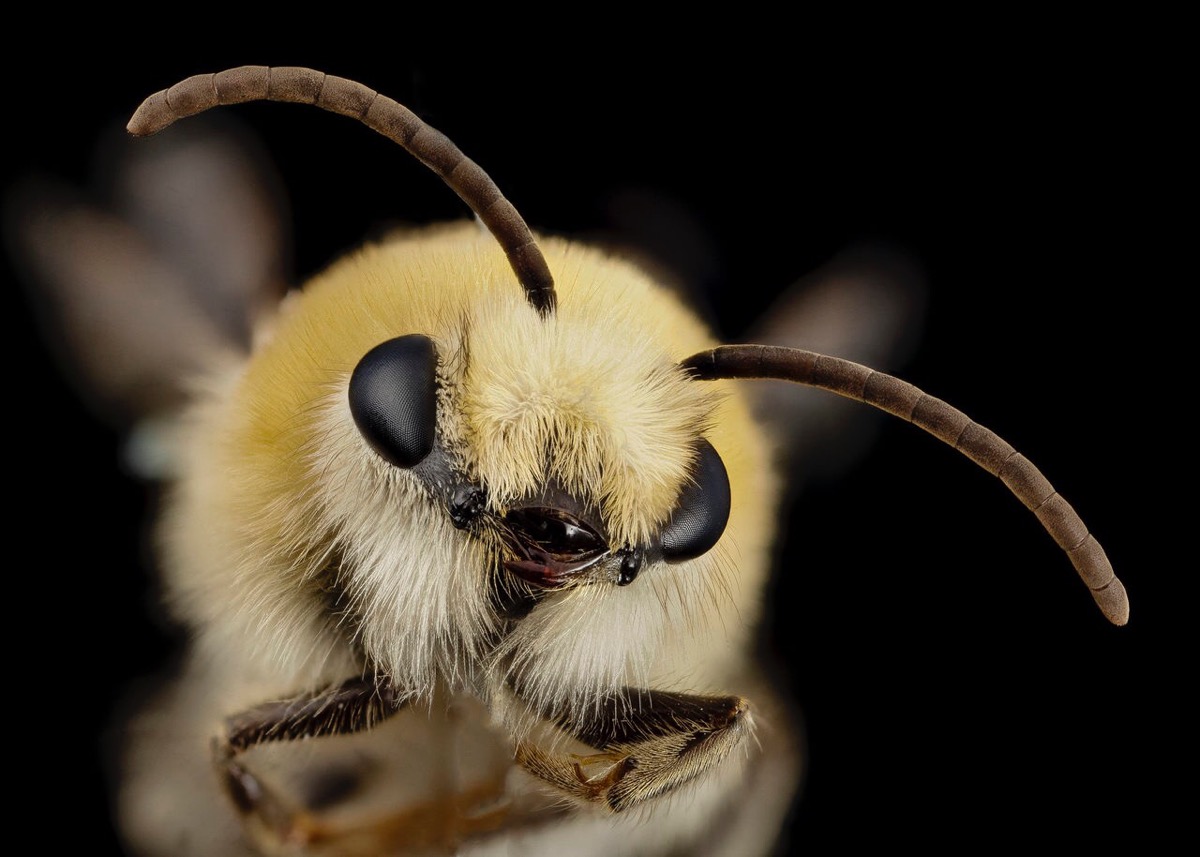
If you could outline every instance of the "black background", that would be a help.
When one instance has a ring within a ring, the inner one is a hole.
[[[248,46],[98,43],[84,49],[47,40],[36,64],[12,70],[6,181],[35,171],[83,182],[97,138],[148,94],[188,75],[250,62],[307,65],[360,80],[410,106],[486,168],[533,225],[575,236],[611,228],[610,202],[620,190],[646,190],[681,203],[709,233],[715,267],[707,287],[725,335],[736,336],[774,293],[860,238],[884,238],[910,250],[927,271],[931,300],[919,351],[899,374],[993,428],[1039,465],[1099,536],[1131,594],[1132,624],[1110,628],[1037,521],[991,477],[911,426],[889,423],[871,454],[843,480],[809,487],[789,515],[768,648],[779,653],[805,718],[809,773],[788,834],[796,853],[826,844],[970,849],[988,842],[1153,843],[1171,828],[1184,800],[1167,782],[1195,740],[1181,729],[1181,688],[1195,684],[1195,657],[1170,609],[1196,562],[1169,556],[1183,545],[1160,485],[1190,483],[1177,443],[1191,433],[1170,414],[1171,370],[1155,369],[1158,351],[1178,346],[1176,286],[1195,282],[1165,268],[1163,249],[1177,240],[1162,207],[1175,195],[1169,120],[1158,85],[1170,72],[1167,56],[1132,54],[1120,21],[1098,33],[1040,22],[981,39],[973,28],[949,45],[814,29],[770,45],[730,31],[721,42],[678,47],[614,38],[605,48],[513,45],[414,58],[407,43],[280,49],[281,37]],[[9,427],[17,481],[10,592],[19,727],[12,731],[29,800],[69,818],[54,838],[114,850],[99,759],[114,702],[130,681],[161,664],[169,647],[146,587],[145,493],[117,467],[117,434],[91,420],[43,349],[19,289],[10,282]],[[295,277],[310,275],[384,221],[460,217],[459,201],[384,140],[342,118],[292,106],[256,105],[232,111],[262,134],[292,198]]]

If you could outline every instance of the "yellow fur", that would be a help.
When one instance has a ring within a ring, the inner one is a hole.
[[[426,696],[438,681],[484,683],[518,675],[542,700],[559,699],[579,706],[620,685],[721,690],[742,661],[746,636],[758,613],[776,494],[764,439],[735,388],[690,381],[678,368],[679,359],[715,344],[698,319],[633,266],[589,248],[552,238],[541,243],[558,282],[559,310],[544,320],[527,303],[503,254],[486,232],[469,223],[401,235],[347,257],[310,283],[287,307],[246,367],[220,383],[226,389],[195,411],[195,457],[167,518],[166,535],[177,598],[215,660],[251,660],[279,686],[318,686],[353,660],[353,641],[398,684]],[[349,376],[360,357],[382,340],[420,332],[436,341],[440,360],[439,430],[469,476],[487,487],[494,512],[554,481],[602,513],[614,545],[642,543],[665,523],[687,479],[697,437],[707,437],[725,462],[730,477],[733,509],[724,537],[713,551],[687,563],[649,567],[631,588],[597,585],[551,595],[485,659],[483,640],[495,628],[485,597],[489,557],[423,496],[410,478],[380,460],[355,430],[346,402]],[[362,624],[361,640],[347,641],[311,589],[335,550],[351,551],[353,578],[344,582]]]

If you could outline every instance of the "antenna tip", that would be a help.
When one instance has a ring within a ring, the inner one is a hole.
[[[1128,623],[1130,606],[1125,588],[1119,579],[1114,577],[1107,585],[1100,589],[1092,590],[1093,597],[1097,605],[1108,620],[1115,625],[1124,626]]]
[[[137,109],[127,124],[127,130],[131,135],[140,137],[154,134],[171,124],[174,121],[167,103],[167,91],[163,90],[145,99]]]

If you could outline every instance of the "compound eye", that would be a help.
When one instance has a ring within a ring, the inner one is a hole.
[[[701,556],[713,547],[722,535],[727,523],[731,505],[729,480],[724,464],[715,450],[708,441],[701,439],[698,445],[698,456],[691,481],[683,489],[677,506],[661,535],[661,547],[664,558],[669,561],[683,561]]]
[[[397,467],[412,468],[427,456],[434,444],[436,417],[436,378],[437,356],[433,341],[428,336],[413,334],[389,340],[375,347],[361,359],[352,374],[349,387],[349,404],[356,425],[370,446],[383,458]]]

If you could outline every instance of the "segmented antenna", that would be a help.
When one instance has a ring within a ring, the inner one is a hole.
[[[399,103],[359,83],[303,67],[242,66],[217,73],[192,76],[147,98],[136,110],[126,129],[135,136],[153,135],[179,120],[217,106],[264,100],[308,104],[356,119],[399,145],[435,172],[478,216],[501,245],[531,304],[544,316],[553,313],[556,301],[552,274],[524,219],[502,194],[492,179],[448,138]]]
[[[785,380],[823,389],[873,406],[913,423],[967,456],[1004,483],[1038,519],[1070,559],[1105,617],[1118,626],[1128,622],[1129,606],[1126,592],[1100,544],[1088,531],[1081,518],[1034,465],[999,436],[941,400],[904,381],[853,362],[800,349],[760,345],[732,345],[698,353],[683,360],[681,366],[699,380],[734,379],[768,379]]]

